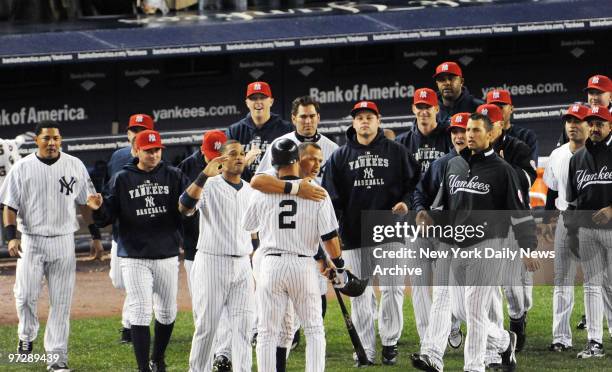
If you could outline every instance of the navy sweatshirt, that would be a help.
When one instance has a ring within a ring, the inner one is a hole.
[[[511,125],[511,126],[506,132],[507,135],[514,137],[528,145],[531,151],[530,155],[531,161],[532,159],[537,167],[538,161],[538,157],[539,149],[537,137],[535,133],[531,130],[527,128],[519,127],[515,125]]]
[[[117,150],[112,154],[110,159],[107,165],[107,177],[108,181],[105,185],[103,192],[106,196],[111,185],[112,179],[118,172],[122,170],[125,165],[133,161],[134,158],[131,153],[131,146],[128,146]],[[116,242],[118,237],[118,233],[117,229],[116,224],[113,224],[112,233],[112,239]]]
[[[197,209],[194,214],[190,216],[183,216],[183,224],[184,242],[183,246],[184,250],[184,258],[187,260],[194,261],[199,233],[199,212]],[[207,164],[201,151],[198,149],[191,155],[182,161],[178,166],[178,167],[187,177],[191,183],[194,181],[206,166]]]
[[[245,118],[231,125],[227,130],[227,135],[228,139],[233,139],[238,141],[244,145],[245,152],[248,152],[253,146],[257,146],[263,151],[249,167],[245,168],[241,178],[249,182],[254,175],[263,156],[268,146],[277,138],[285,134],[292,132],[294,128],[290,123],[282,119],[278,115],[271,113],[271,118],[258,129],[254,122],[249,112]]]
[[[403,201],[410,206],[410,195],[413,191],[419,179],[419,165],[403,146],[384,137],[383,130],[379,129],[375,139],[367,146],[358,144],[355,131],[351,126],[346,133],[347,143],[336,150],[329,159],[323,177],[322,186],[328,191],[339,219],[340,233],[343,244],[343,249],[353,249],[370,245],[372,243],[362,241],[361,236],[362,229],[361,218],[361,212],[369,210],[381,210],[390,211],[396,203]]]
[[[511,165],[515,170],[519,181],[520,189],[524,195],[528,195],[525,199],[525,204],[526,208],[529,208],[529,191],[537,177],[537,172],[535,166],[530,157],[530,149],[525,143],[513,137],[503,133],[502,135],[496,142],[494,146],[495,152],[498,154],[503,151],[505,161]]]
[[[426,172],[422,176],[412,196],[412,201],[411,210],[418,212],[421,210],[429,210],[434,201],[439,189],[444,176],[445,169],[448,162],[454,157],[458,155],[455,149],[453,147],[450,152],[446,154],[442,157],[434,161]]]
[[[411,129],[397,137],[396,141],[406,147],[409,152],[421,166],[421,174],[425,173],[432,162],[449,152],[452,147],[450,136],[447,130],[448,126],[438,124],[436,128],[427,136],[423,135],[416,124]]]
[[[463,87],[460,95],[456,101],[454,102],[452,106],[445,106],[443,103],[442,97],[440,93],[437,93],[440,110],[437,116],[437,122],[447,125],[450,125],[450,119],[454,114],[462,112],[466,112],[471,113],[476,112],[477,107],[484,103],[484,101],[475,97],[469,93],[466,87]]]
[[[182,219],[178,209],[178,201],[180,196],[190,183],[187,178],[179,169],[166,165],[163,160],[156,168],[149,172],[137,169],[137,157],[133,162],[129,163],[112,179],[109,191],[105,197],[102,207],[92,214],[97,225],[103,227],[117,220],[118,240],[118,256],[122,257],[156,259],[162,259],[179,255],[179,247],[182,243]]]

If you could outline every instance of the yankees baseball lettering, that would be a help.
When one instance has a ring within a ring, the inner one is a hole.
[[[450,194],[453,195],[460,191],[472,193],[483,194],[487,194],[490,190],[490,185],[485,183],[477,182],[479,178],[477,175],[468,180],[460,180],[458,175],[450,175],[449,178],[449,182]]]
[[[580,190],[592,184],[608,184],[612,183],[612,171],[608,171],[607,166],[603,166],[598,173],[590,173],[586,170],[576,170],[577,188]]]

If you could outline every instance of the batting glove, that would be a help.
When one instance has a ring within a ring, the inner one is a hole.
[[[339,289],[344,288],[348,281],[348,276],[346,271],[343,266],[342,268],[336,268],[333,270],[333,274],[332,283],[334,288]]]

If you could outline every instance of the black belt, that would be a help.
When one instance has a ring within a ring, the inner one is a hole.
[[[279,257],[283,255],[283,254],[279,253],[269,253],[265,255],[268,256],[275,256]],[[301,258],[306,257],[310,257],[312,256],[298,254],[297,256]],[[295,255],[290,253],[289,253],[285,253],[284,255]]]

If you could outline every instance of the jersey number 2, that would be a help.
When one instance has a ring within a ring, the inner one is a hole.
[[[288,207],[288,210],[284,210],[280,212],[279,217],[279,229],[295,229],[296,225],[296,221],[292,218],[297,214],[297,204],[295,200],[283,200],[279,203],[279,207],[282,208]]]

